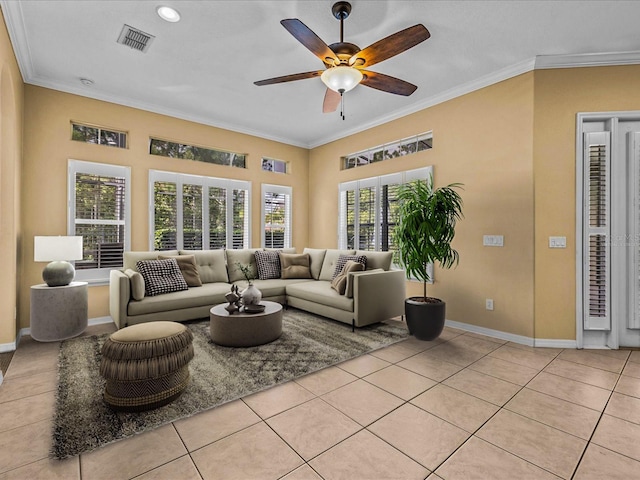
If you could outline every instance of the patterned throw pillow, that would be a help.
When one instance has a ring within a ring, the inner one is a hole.
[[[279,253],[278,251],[254,251],[256,262],[259,280],[274,279],[281,278],[281,267]]]
[[[332,280],[341,273],[343,268],[347,261],[351,260],[355,262],[360,263],[364,266],[363,270],[366,269],[367,257],[363,255],[358,256],[354,255],[340,255],[336,263],[334,272],[332,278]]]
[[[182,274],[175,258],[174,259],[137,261],[136,265],[138,270],[143,277],[145,282],[145,296],[151,296],[178,291],[187,290],[188,286]]]
[[[331,287],[335,290],[341,295],[345,295],[346,288],[349,272],[363,271],[365,267],[362,263],[351,260],[348,260],[345,264],[341,272],[332,280]]]

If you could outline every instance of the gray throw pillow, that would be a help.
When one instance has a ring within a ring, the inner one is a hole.
[[[352,260],[348,260],[339,274],[332,280],[331,287],[335,290],[341,295],[345,294],[347,283],[347,279],[350,272],[363,271],[365,268],[363,264]]]
[[[256,261],[258,276],[259,280],[273,279],[277,279],[281,277],[281,266],[279,252],[277,251],[256,251],[254,254]]]

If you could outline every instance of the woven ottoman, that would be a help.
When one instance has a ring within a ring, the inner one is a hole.
[[[178,322],[160,321],[140,324],[124,328],[112,334],[103,344],[100,373],[106,380],[104,400],[112,409],[126,411],[140,411],[154,409],[167,404],[179,397],[189,383],[188,365],[194,355],[191,331]]]

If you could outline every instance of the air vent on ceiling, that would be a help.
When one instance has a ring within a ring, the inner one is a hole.
[[[139,51],[146,52],[155,37],[149,34],[125,24],[119,37],[117,42]]]

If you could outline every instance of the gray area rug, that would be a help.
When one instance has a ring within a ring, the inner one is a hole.
[[[230,401],[389,345],[408,337],[407,327],[396,322],[382,323],[358,329],[353,334],[350,326],[294,309],[287,309],[283,317],[283,334],[278,340],[263,346],[244,348],[219,347],[210,341],[208,320],[184,323],[193,331],[195,356],[190,365],[191,381],[184,393],[173,403],[155,410],[139,413],[113,412],[103,401],[104,381],[99,374],[102,344],[109,334],[76,338],[62,342],[59,355],[59,375],[51,457],[60,459],[90,451],[101,446],[194,414]]]

